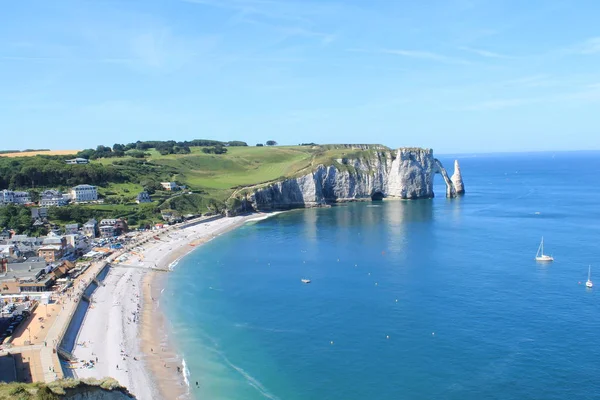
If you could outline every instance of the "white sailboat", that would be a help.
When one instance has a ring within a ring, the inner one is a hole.
[[[544,243],[543,236],[539,247],[535,257],[536,261],[554,261],[553,257],[549,255],[545,255],[544,252]]]
[[[593,284],[591,280],[591,266],[589,266],[588,273],[588,278],[585,285],[587,286],[585,287],[592,288],[593,286]]]

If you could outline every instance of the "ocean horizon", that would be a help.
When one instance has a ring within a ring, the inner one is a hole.
[[[598,253],[600,188],[596,173],[600,166],[600,151],[580,152],[501,153],[459,157],[467,195],[447,200],[442,177],[436,177],[434,199],[346,203],[327,208],[293,210],[262,221],[254,221],[212,240],[181,259],[168,278],[161,300],[174,344],[185,361],[192,397],[199,399],[429,399],[434,398],[457,399],[593,399],[600,391],[598,358],[600,354],[598,288],[585,289],[588,267],[592,264],[592,279],[600,274],[600,264],[594,265]],[[553,263],[538,263],[534,258],[543,235],[546,252],[556,257]],[[454,158],[441,155],[440,161],[449,168]]]

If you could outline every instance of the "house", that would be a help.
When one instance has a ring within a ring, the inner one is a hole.
[[[31,208],[31,211],[32,219],[36,220],[37,219],[44,219],[48,217],[48,209],[44,207],[39,207],[41,208]]]
[[[47,207],[54,206],[58,207],[68,205],[69,199],[63,195],[60,191],[56,190],[47,190],[41,193],[40,198],[39,205],[42,207]]]
[[[143,191],[139,193],[136,198],[136,203],[140,204],[141,203],[148,203],[152,202],[152,201],[148,192],[144,191]]]
[[[10,244],[6,245],[0,245],[0,258],[18,258],[20,254],[20,253],[17,247],[13,244]]]
[[[100,226],[113,226],[116,224],[117,220],[118,219],[102,219],[100,222]]]
[[[72,188],[71,187],[70,196],[71,200],[75,202],[85,202],[94,201],[98,200],[98,196],[97,189],[95,186],[83,184],[84,185],[78,185]]]
[[[22,254],[28,256],[33,255],[37,255],[37,250],[41,247],[43,243],[43,239],[38,237],[29,237],[26,235],[13,235],[7,242],[16,246]]]
[[[83,234],[88,237],[93,238],[97,237],[98,231],[98,225],[96,220],[94,219],[90,219],[90,220],[86,222],[83,226]]]
[[[65,163],[68,164],[88,164],[89,162],[89,160],[84,158],[77,158],[73,159],[65,160]]]
[[[0,241],[5,241],[11,238],[11,233],[9,230],[5,229],[4,228],[1,232],[0,230]]]
[[[179,187],[176,182],[161,182],[161,185],[165,190],[170,191],[178,190],[179,188]]]
[[[14,191],[6,190],[2,190],[0,193],[0,204],[27,204],[31,203],[30,193],[26,192]]]
[[[69,235],[70,234],[77,234],[79,230],[79,224],[77,223],[73,223],[75,224],[66,224],[65,227],[65,234]]]
[[[86,237],[78,233],[74,234],[69,234],[65,235],[66,242],[68,248],[73,250],[76,254],[80,254],[85,251],[89,247],[87,237]]]
[[[114,237],[116,235],[116,231],[114,225],[101,225],[99,229],[100,231],[100,236],[104,238]]]
[[[65,255],[67,249],[67,245],[66,238],[59,236],[47,236],[43,241],[42,246],[38,250],[38,257],[44,258],[48,262],[53,262],[57,261]]]
[[[45,259],[46,262],[54,262],[58,260],[63,257],[64,253],[62,248],[58,245],[44,245],[38,249],[38,257]]]
[[[128,232],[128,226],[126,221],[122,219],[103,219],[100,223],[100,231],[101,237],[110,237],[120,235],[124,233]]]

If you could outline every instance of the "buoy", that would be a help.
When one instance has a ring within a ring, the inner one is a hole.
[[[330,341],[330,344],[333,345],[335,343],[332,341]]]
[[[388,334],[386,337],[386,339],[389,339],[390,338]]]
[[[375,283],[376,287],[378,284],[376,281]]]
[[[398,300],[398,299],[396,299],[395,301],[397,304]]]
[[[368,275],[370,276],[371,274],[369,271]]]
[[[432,332],[432,336],[435,336],[435,332]]]

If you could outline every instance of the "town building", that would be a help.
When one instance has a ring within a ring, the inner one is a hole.
[[[100,221],[100,233],[101,237],[108,237],[117,236],[128,232],[128,226],[126,221],[122,219],[104,219]]]
[[[18,258],[20,254],[18,248],[13,244],[7,244],[3,245],[0,245],[0,258],[4,259],[4,258],[8,259],[10,258],[11,259]]]
[[[22,254],[29,257],[30,256],[37,255],[37,250],[41,247],[43,243],[43,239],[38,237],[29,237],[26,235],[13,235],[10,239],[6,240],[7,244],[11,244],[16,246]]]
[[[69,235],[70,234],[77,234],[79,230],[79,224],[77,223],[73,223],[75,224],[66,224],[65,227],[65,234]]]
[[[68,164],[88,164],[89,162],[89,160],[84,158],[77,158],[73,159],[65,160],[65,163]]]
[[[96,220],[94,219],[90,219],[90,220],[86,222],[83,226],[83,234],[89,238],[93,238],[97,237],[98,233],[98,224]]]
[[[54,277],[50,273],[54,267],[48,265],[44,259],[33,257],[21,262],[9,262],[0,272],[0,294],[14,294],[49,291],[54,283]]]
[[[48,209],[45,207],[33,207],[35,208],[31,208],[31,213],[32,219],[36,220],[39,219],[44,219],[48,217]]]
[[[170,191],[178,190],[179,188],[179,187],[176,182],[161,182],[161,185],[165,190]]]
[[[58,207],[68,205],[69,199],[63,195],[60,191],[56,190],[47,190],[41,193],[40,198],[39,205],[42,207],[49,207],[54,206]]]
[[[5,204],[27,204],[31,203],[30,195],[28,192],[16,191],[11,191],[7,189],[0,191],[0,205]]]
[[[116,235],[116,231],[114,225],[101,225],[99,229],[100,231],[100,235],[102,238],[106,238],[113,237]]]
[[[98,198],[97,188],[95,186],[83,184],[84,185],[78,185],[72,188],[71,187],[70,196],[72,201],[77,202],[85,202],[96,201]]]
[[[141,203],[148,203],[152,202],[151,198],[148,192],[144,191],[143,191],[139,193],[136,198],[136,203],[140,204]]]
[[[65,238],[61,236],[47,236],[43,241],[42,246],[38,250],[38,257],[44,258],[48,262],[53,262],[57,261],[65,255],[67,248],[67,243]]]

